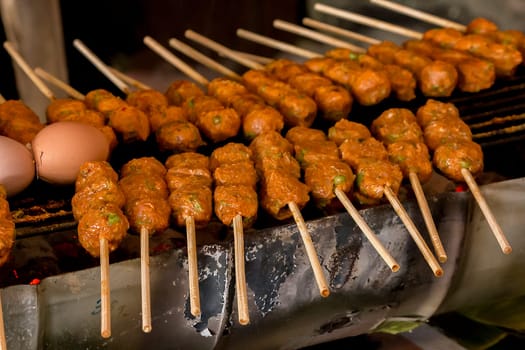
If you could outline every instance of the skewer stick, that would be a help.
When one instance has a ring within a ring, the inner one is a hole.
[[[239,317],[238,317],[240,325],[246,325],[250,322],[248,305],[246,284],[245,267],[244,243],[242,218],[240,215],[236,215],[233,220],[234,240],[235,263],[236,283],[236,288],[237,302]]]
[[[261,35],[255,33],[247,30],[241,29],[237,29],[236,34],[240,37],[272,48],[295,55],[300,57],[309,58],[320,57],[323,56],[319,53],[297,47],[298,46],[293,45]]]
[[[151,320],[150,274],[149,253],[149,234],[148,230],[142,227],[140,231],[141,260],[141,295],[142,301],[142,328],[145,333],[149,333],[152,329]]]
[[[186,38],[194,41],[215,51],[219,54],[247,67],[251,69],[263,69],[264,66],[256,62],[246,58],[241,55],[238,55],[235,51],[228,48],[191,30],[186,30],[184,34]]]
[[[374,233],[347,196],[344,192],[337,188],[336,187],[335,193],[338,198],[352,218],[370,242],[374,248],[393,272],[397,272],[400,267],[396,260],[395,260]]]
[[[208,84],[208,80],[183,61],[176,57],[173,53],[151,37],[146,35],[143,40],[144,44],[156,53],[163,58],[169,63],[175,66],[185,74],[201,85],[205,86]]]
[[[397,197],[390,187],[386,186],[384,188],[384,193],[387,198],[395,211],[402,221],[425,259],[428,264],[436,277],[441,277],[443,274],[443,270],[436,259],[406,211]]]
[[[209,68],[231,79],[238,80],[239,82],[243,78],[233,71],[226,67],[211,59],[205,55],[194,49],[185,43],[174,38],[169,39],[169,45],[173,48],[186,55]]]
[[[242,52],[237,50],[233,50],[234,53],[240,56],[258,63],[265,65],[270,63],[275,60],[272,58],[262,56],[253,54],[252,53]]]
[[[115,75],[124,82],[140,90],[153,90],[153,88],[147,85],[142,82],[137,80],[126,74],[112,67],[108,67],[113,74]]]
[[[363,48],[352,44],[346,41],[340,40],[324,34],[302,27],[292,23],[277,19],[273,21],[273,27],[292,33],[297,34],[303,37],[309,38],[322,43],[332,46],[340,48],[346,48],[351,50],[357,53],[363,53],[367,51]]]
[[[288,206],[292,213],[300,234],[307,253],[308,258],[312,267],[314,274],[320,293],[321,297],[328,297],[330,293],[327,283],[314,246],[312,240],[305,222],[303,217],[296,203],[290,202]]]
[[[36,67],[34,70],[35,74],[49,83],[57,87],[63,91],[68,95],[73,98],[79,100],[84,100],[85,96],[77,90],[72,87],[56,77],[50,73],[39,67]]]
[[[302,23],[306,26],[312,27],[312,28],[325,31],[331,33],[339,35],[344,37],[362,42],[372,45],[378,44],[382,41],[367,36],[344,29],[328,24],[309,18],[303,18]]]
[[[33,70],[25,60],[20,54],[14,47],[12,43],[8,41],[4,41],[4,47],[10,56],[15,62],[24,72],[33,83],[44,96],[50,100],[56,99],[53,92],[49,89],[35,73]]]
[[[447,255],[445,251],[438,232],[434,221],[427,201],[417,174],[413,172],[409,172],[409,180],[417,201],[420,209],[428,231],[429,235],[439,262],[444,263],[447,261]]]
[[[5,101],[6,103],[6,99],[3,97],[4,96],[0,94],[0,104],[4,103]]]
[[[193,216],[187,216],[185,221],[186,221],[187,252],[188,256],[189,283],[190,305],[190,311],[193,316],[198,317],[202,314],[201,313],[199,283],[197,256],[196,240],[195,223]]]
[[[7,343],[5,335],[5,327],[3,315],[2,301],[1,294],[1,289],[0,291],[0,350],[7,350]]]
[[[465,32],[467,28],[463,25],[459,23],[440,17],[406,6],[391,1],[381,0],[370,0],[370,2],[398,13],[404,14],[409,16],[423,21],[432,24],[442,27],[452,28],[461,31]]]
[[[118,88],[126,95],[130,93],[129,88],[125,83],[114,74],[111,71],[108,65],[107,65],[99,58],[79,39],[73,40],[73,44],[84,56],[86,58],[103,74]]]
[[[104,338],[109,338],[111,335],[111,314],[110,291],[109,263],[109,252],[108,241],[104,238],[100,238],[100,258],[101,280],[101,336]]]
[[[500,226],[497,222],[492,212],[480,190],[474,178],[468,169],[462,168],[461,172],[473,196],[477,202],[489,225],[504,254],[509,254],[512,252],[512,248],[505,236]]]
[[[314,9],[320,12],[327,14],[350,21],[380,29],[401,35],[407,37],[415,39],[422,39],[423,35],[419,32],[411,30],[407,28],[400,26],[394,25],[390,23],[365,16],[326,5],[319,3],[314,4]]]

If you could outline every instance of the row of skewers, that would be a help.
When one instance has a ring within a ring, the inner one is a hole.
[[[257,195],[253,193],[258,178],[260,182],[260,204],[277,219],[296,218],[322,295],[327,296],[329,292],[312,245],[307,244],[309,235],[298,210],[309,200],[308,190],[321,208],[337,197],[371,240],[394,272],[399,267],[369,229],[346,196],[353,188],[353,179],[357,178],[355,192],[362,203],[379,202],[385,195],[397,211],[403,212],[402,206],[395,197],[404,176],[426,181],[430,169],[426,145],[434,151],[435,167],[455,181],[462,181],[470,176],[460,169],[467,168],[476,175],[482,170],[482,154],[473,152],[469,166],[459,162],[442,164],[443,159],[459,159],[457,148],[442,148],[448,152],[444,158],[439,156],[438,147],[430,147],[427,142],[434,137],[441,143],[445,138],[432,133],[432,122],[425,124],[424,131],[417,131],[417,119],[421,119],[419,111],[416,119],[409,110],[388,110],[371,129],[381,142],[373,138],[365,126],[345,120],[349,103],[340,103],[341,110],[329,104],[320,111],[329,120],[338,121],[326,136],[322,131],[309,128],[322,104],[322,91],[337,96],[339,102],[352,101],[353,86],[315,75],[315,85],[326,89],[315,89],[312,93],[298,92],[296,87],[305,86],[303,78],[311,73],[293,62],[281,61],[271,62],[264,71],[252,60],[251,65],[257,68],[242,74],[242,84],[235,80],[220,78],[211,82],[198,78],[207,88],[208,94],[189,81],[174,82],[165,94],[149,89],[132,92],[122,82],[118,82],[127,96],[126,102],[102,90],[89,92],[83,99],[87,110],[97,110],[124,141],[146,138],[148,128],[155,131],[159,146],[172,152],[189,152],[175,155],[202,157],[195,152],[204,142],[195,135],[202,133],[209,142],[223,142],[236,135],[242,127],[245,137],[251,141],[249,149],[240,144],[230,144],[213,152],[225,152],[227,156],[217,158],[214,166],[193,160],[166,162],[167,169],[155,173],[134,169],[131,174],[143,180],[159,179],[155,183],[162,183],[161,175],[165,176],[171,197],[175,192],[179,198],[168,202],[180,226],[187,226],[189,261],[194,261],[194,249],[190,255],[192,221],[200,214],[211,215],[212,205],[201,205],[214,199],[217,216],[228,226],[232,224],[236,235],[235,251],[242,251],[242,225],[249,226],[256,218]],[[163,231],[144,224],[144,219],[154,220],[156,214],[166,219],[165,210],[151,210],[144,214],[144,205],[127,204],[129,195],[137,204],[142,201],[166,203],[167,195],[136,197],[134,190],[128,190],[124,207],[132,226],[144,236]],[[437,277],[442,270],[408,216],[400,214],[408,229]],[[451,112],[435,123],[455,121],[453,125],[462,125],[461,120],[455,119],[453,106],[431,100],[428,105]],[[240,299],[246,297],[243,291],[242,258],[236,259],[237,288]],[[238,190],[240,185],[247,194],[243,199],[251,198],[250,205],[240,205],[233,192],[228,192],[232,187]],[[179,129],[192,129],[188,140],[196,141],[192,146],[181,148]],[[207,193],[203,202],[191,202],[191,206],[175,207],[197,192]],[[241,324],[250,322],[242,300],[239,304]],[[90,241],[94,247],[103,246],[101,236],[95,234]],[[110,331],[107,318],[103,323],[102,336],[109,337]],[[193,294],[192,314],[198,315],[198,298]],[[235,175],[254,173],[245,183]],[[510,253],[510,245],[501,238],[503,252]],[[145,43],[152,47],[159,47],[152,38],[145,38]],[[126,183],[126,172],[121,170],[119,185]],[[291,75],[280,80],[273,77],[277,72]],[[280,134],[285,125],[290,128],[284,139]],[[301,174],[300,165],[303,169],[306,186],[299,181]],[[122,110],[130,112],[120,119],[115,116]],[[97,219],[115,217],[98,212]],[[130,117],[137,108],[142,118]],[[447,139],[447,145],[456,144],[458,139]],[[90,253],[95,256],[102,250],[90,249]],[[148,168],[160,168],[149,163],[155,160],[148,159]],[[151,330],[143,318],[145,332]],[[437,253],[440,242],[433,239]],[[194,277],[192,290],[199,287]],[[414,137],[410,139],[399,139],[399,135]],[[121,237],[126,228],[118,231],[117,237]],[[323,167],[331,163],[327,175]],[[212,197],[212,181],[217,185]],[[446,255],[440,255],[440,261],[446,260]],[[173,61],[174,56],[162,53]],[[229,203],[219,198],[231,198]],[[77,100],[66,100],[79,105]],[[76,41],[77,47],[82,47],[81,42]],[[250,214],[242,212],[251,208]],[[377,171],[385,166],[386,171]],[[111,177],[116,185],[114,173]],[[148,241],[141,239],[141,245]],[[290,68],[291,74],[284,67]]]

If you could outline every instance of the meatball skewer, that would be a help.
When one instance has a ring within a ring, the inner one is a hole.
[[[330,293],[323,271],[309,232],[300,210],[309,200],[309,188],[299,180],[300,176],[300,166],[291,153],[293,149],[292,145],[282,136],[276,132],[267,132],[256,137],[249,145],[254,157],[255,164],[260,180],[260,187],[259,194],[261,207],[273,217],[278,220],[284,220],[293,217],[297,225],[300,234],[320,292],[321,297],[327,297]]]
[[[130,228],[140,235],[141,263],[142,329],[146,334],[152,331],[151,319],[150,275],[149,262],[149,235],[163,233],[169,226],[171,210],[168,201],[168,191],[165,179],[166,170],[163,164],[153,157],[134,158],[121,167],[119,184],[125,196],[126,200],[124,211],[130,223]]]
[[[214,204],[215,214],[224,225],[229,226],[233,224],[235,257],[236,288],[239,324],[245,325],[250,322],[247,299],[243,229],[251,226],[256,220],[258,208],[258,198],[256,190],[257,180],[257,174],[253,162],[252,151],[245,145],[238,143],[229,143],[224,146],[215,149],[210,156],[210,167],[212,171],[215,184],[214,195]]]
[[[172,210],[172,216],[177,226],[186,228],[189,280],[190,311],[196,318],[201,315],[196,240],[196,228],[205,227],[210,221],[213,209],[212,177],[209,167],[209,157],[195,152],[185,152],[172,155],[167,158],[165,165],[168,170],[166,174],[166,180],[170,192],[168,200]]]
[[[390,82],[385,72],[380,70],[374,70],[347,62],[332,62],[333,65],[320,70],[312,69],[312,66],[307,63],[310,61],[316,61],[323,58],[321,54],[317,54],[313,57],[302,53],[302,49],[291,45],[287,45],[288,51],[295,51],[296,54],[309,59],[302,68],[308,70],[315,75],[320,75],[335,83],[335,86],[342,86],[349,91],[356,101],[363,105],[374,105],[379,103],[390,96],[392,90]],[[280,49],[283,46],[275,44],[275,40],[264,36],[241,29],[236,32],[240,37],[271,47]],[[299,85],[299,82],[294,83]]]
[[[392,108],[383,112],[378,118],[374,119],[371,125],[371,129],[374,136],[386,146],[390,161],[399,164],[405,178],[408,178],[418,203],[436,254],[439,260],[443,263],[447,260],[447,256],[442,244],[440,237],[430,211],[428,203],[421,187],[421,183],[428,181],[432,174],[432,165],[427,147],[424,142],[423,133],[413,113],[409,109],[396,108]]]
[[[291,86],[278,80],[273,78],[263,70],[265,66],[246,58],[238,55],[233,51],[222,45],[191,30],[186,30],[185,35],[188,39],[193,40],[251,69],[243,73],[243,83],[252,91],[256,93],[265,100],[267,104],[274,107],[284,116],[286,126],[311,126],[317,114],[318,110],[317,104],[312,99]]]
[[[125,237],[130,224],[122,210],[125,203],[125,197],[118,183],[118,175],[107,161],[87,161],[81,167],[75,183],[75,193],[71,201],[74,217],[78,222],[78,239],[85,250],[94,257],[100,257],[101,281],[101,336],[108,339],[111,335],[111,331],[109,263],[109,253],[115,250]]]
[[[326,135],[320,130],[301,127],[295,127],[288,130],[286,138],[294,147],[294,154],[304,173],[305,184],[310,187],[314,199],[318,207],[324,210],[333,206],[333,202],[336,196],[376,250],[393,272],[399,271],[399,265],[386,249],[353,205],[347,195],[352,190],[355,177],[349,165],[341,160],[336,143],[328,140]]]
[[[342,159],[350,165],[356,174],[356,188],[359,192],[354,195],[360,201],[377,203],[385,197],[391,205],[407,229],[435,276],[439,277],[443,274],[443,270],[412,220],[397,197],[397,193],[403,177],[399,165],[389,161],[387,151],[383,144],[372,136],[369,130],[364,125],[346,120],[341,120],[329,130],[329,138],[338,144]]]
[[[220,72],[227,72],[227,77],[220,77],[209,81],[203,77],[198,80],[207,88],[207,95],[219,101],[225,108],[233,108],[241,118],[243,135],[249,141],[259,134],[269,131],[281,131],[284,126],[284,116],[274,108],[266,104],[263,99],[248,90],[244,85],[238,81],[243,79],[233,72],[176,39],[170,39],[170,45],[180,51],[201,63]],[[195,85],[191,86],[192,93],[184,93],[181,89],[189,89],[192,83],[176,81],[170,85],[166,93],[169,101],[176,105],[188,105],[191,98],[195,97],[194,102],[200,100],[204,93],[200,88]],[[149,47],[163,58],[190,77],[200,74],[186,64],[150,37],[145,37],[144,41]]]
[[[477,202],[503,253],[508,254],[512,253],[512,248],[476,183],[475,177],[483,171],[483,153],[480,145],[472,141],[472,134],[470,128],[462,120],[457,109],[453,104],[441,102],[434,100],[428,100],[425,105],[421,106],[416,113],[417,120],[424,132],[425,142],[433,153],[432,158],[434,166],[449,179],[456,182],[466,182],[474,198]]]

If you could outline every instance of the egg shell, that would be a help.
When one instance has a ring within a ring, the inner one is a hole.
[[[8,198],[21,192],[31,184],[35,176],[35,167],[32,153],[25,145],[13,139],[4,136],[0,136],[0,183],[5,187]]]
[[[96,128],[90,125],[73,121],[63,121],[50,124],[43,128],[35,137],[32,142],[32,146],[33,154],[36,166],[36,173],[38,178],[49,183],[60,185],[68,185],[74,183],[78,174],[80,167],[84,162],[91,161],[98,161],[107,160],[109,156],[109,143],[103,133]]]

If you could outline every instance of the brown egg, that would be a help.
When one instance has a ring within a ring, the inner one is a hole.
[[[33,155],[35,160],[37,177],[42,180],[53,184],[66,185],[74,183],[78,174],[81,165],[86,161],[103,160],[107,160],[109,156],[109,145],[107,139],[101,131],[90,125],[83,123],[71,121],[63,121],[50,124],[41,130],[35,137],[32,142]]]
[[[35,168],[32,154],[28,148],[21,143],[13,139],[4,136],[0,136],[0,183],[5,187],[8,197],[18,194],[30,185],[34,178],[35,174]]]

